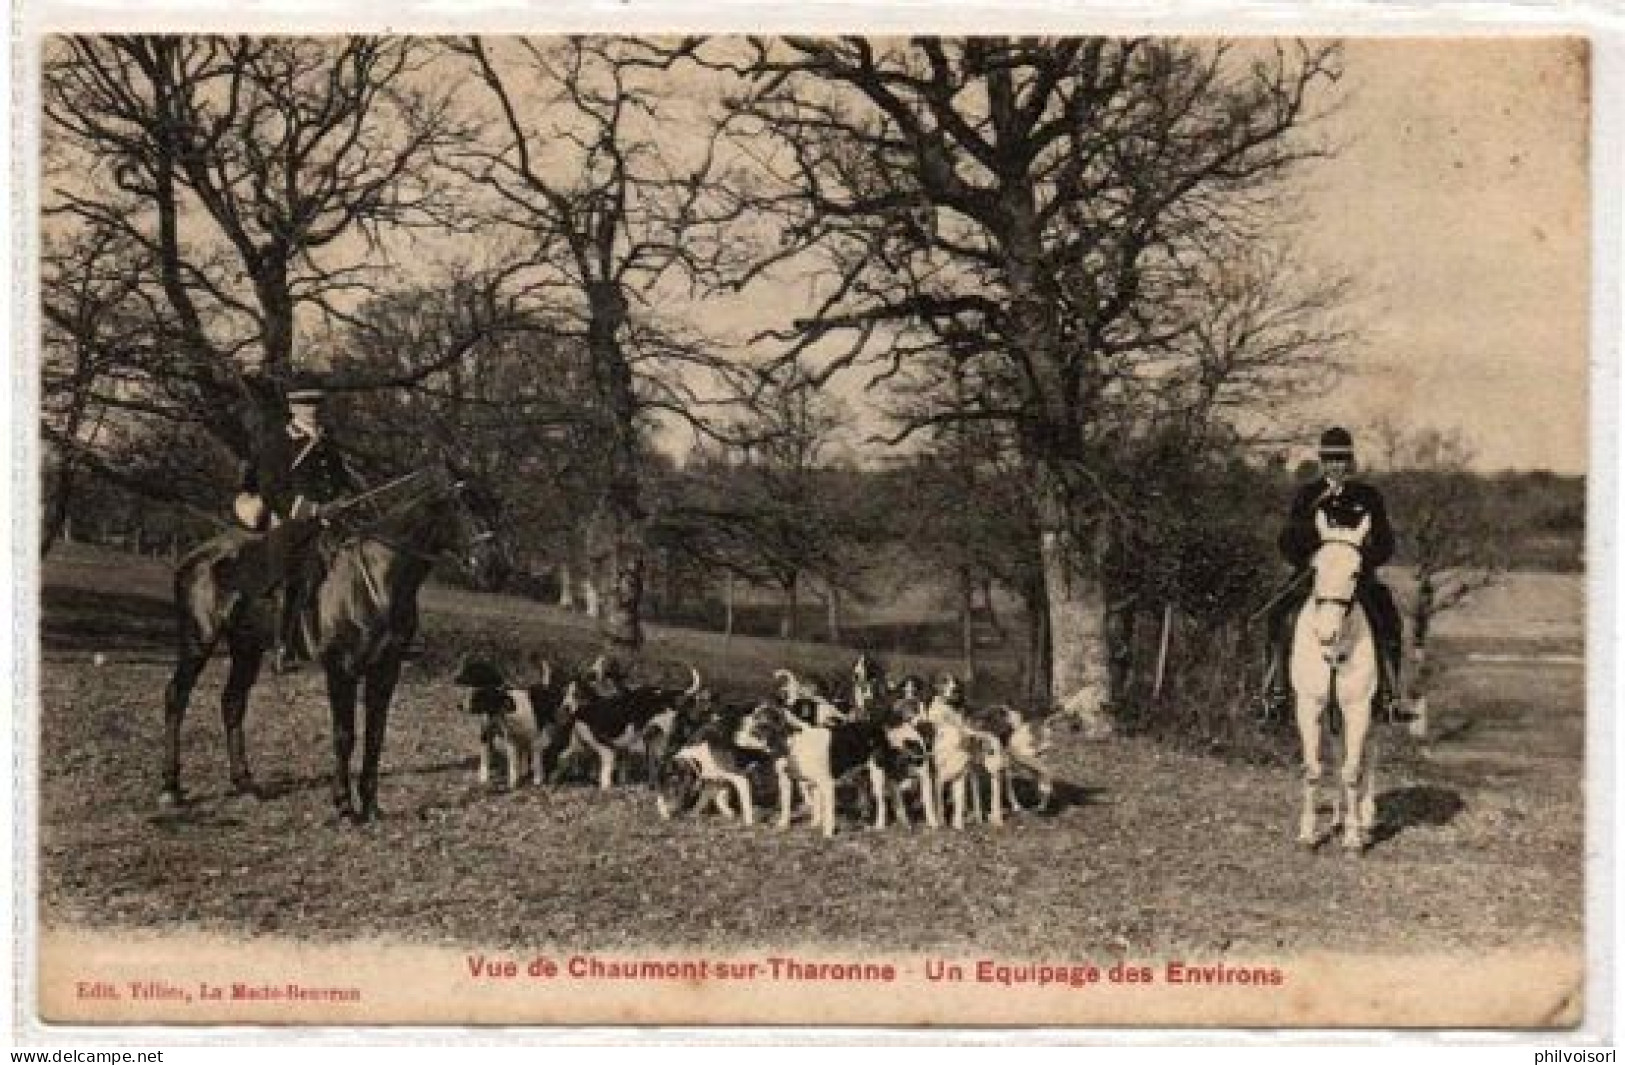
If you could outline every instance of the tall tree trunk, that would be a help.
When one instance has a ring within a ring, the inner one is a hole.
[[[1408,727],[1412,735],[1425,738],[1430,730],[1428,691],[1428,639],[1431,620],[1435,613],[1436,589],[1432,573],[1425,569],[1420,573],[1411,620],[1411,649],[1409,670],[1405,683],[1408,688],[1405,701],[1415,716]]]
[[[962,566],[959,571],[959,622],[960,650],[964,673],[967,682],[974,679],[976,671],[974,621],[974,598],[975,584],[970,570]]]
[[[798,614],[799,610],[798,595],[799,579],[793,575],[782,584],[785,594],[785,607],[780,626],[781,639],[792,640],[798,636]]]
[[[1002,623],[995,600],[992,580],[984,577],[980,582],[984,608],[986,616],[999,644],[1004,645],[1008,640],[1009,636]]]
[[[576,602],[575,576],[569,563],[565,562],[559,565],[557,569],[559,584],[559,593],[556,605],[561,608],[569,610],[575,608]]]
[[[294,308],[287,275],[287,262],[281,249],[272,248],[264,258],[254,279],[256,294],[262,313],[263,366],[266,372],[275,375],[284,373],[293,366],[294,329]]]
[[[64,462],[59,469],[55,482],[51,487],[49,504],[41,537],[40,558],[44,559],[59,540],[71,543],[71,533],[69,529],[69,512],[75,480],[75,470],[72,462]]]
[[[589,287],[590,318],[588,344],[600,390],[609,414],[609,444],[606,513],[609,524],[609,588],[600,622],[601,637],[614,649],[636,652],[643,645],[642,604],[645,588],[645,516],[640,497],[638,460],[637,407],[631,371],[619,346],[619,331],[625,320],[626,303],[615,282],[598,282]]]
[[[1083,374],[1080,358],[1065,345],[1061,320],[1062,292],[1049,268],[1031,187],[1016,181],[1006,186],[1000,199],[1005,221],[1003,270],[1010,297],[1010,339],[1031,374],[1020,444],[1039,510],[1040,550],[1048,610],[1050,696],[1054,705],[1077,717],[1088,735],[1099,738],[1113,732],[1107,709],[1111,698],[1106,614],[1108,599],[1100,577],[1102,552],[1079,513],[1081,496],[1073,483],[1084,445]],[[993,102],[996,122],[1001,105],[996,93]]]
[[[634,652],[641,648],[643,640],[641,620],[644,578],[643,569],[642,538],[636,526],[638,520],[623,513],[617,516],[618,523],[622,525],[613,547],[611,580],[612,584],[600,621],[602,633],[609,644],[616,648]]]
[[[1026,601],[1028,644],[1025,659],[1024,693],[1027,701],[1053,708],[1054,704],[1049,701],[1050,685],[1050,673],[1048,615],[1047,605],[1043,601],[1040,588],[1039,595]]]
[[[1047,603],[1050,668],[1050,692],[1053,703],[1063,711],[1077,716],[1087,734],[1095,738],[1110,735],[1114,729],[1108,712],[1111,694],[1106,591],[1098,572],[1099,551],[1094,543],[1082,542],[1068,511],[1071,503],[1053,475],[1041,477],[1041,554]]]
[[[839,589],[833,586],[827,586],[827,621],[828,639],[831,644],[840,644],[842,639],[841,628],[841,605]]]

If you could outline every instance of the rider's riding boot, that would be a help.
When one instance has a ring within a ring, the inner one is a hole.
[[[1281,682],[1272,682],[1267,688],[1263,695],[1265,711],[1271,721],[1286,715],[1290,711],[1292,702],[1290,694]]]
[[[1398,672],[1391,660],[1384,656],[1380,659],[1379,688],[1377,695],[1378,707],[1385,720],[1391,724],[1407,724],[1417,719],[1418,715],[1405,702],[1402,696],[1402,688]]]
[[[1291,697],[1286,680],[1286,672],[1281,655],[1274,654],[1268,664],[1263,689],[1259,698],[1259,711],[1262,718],[1267,721],[1274,721],[1286,715],[1291,706]]]
[[[273,650],[271,664],[273,673],[283,675],[295,672],[299,669],[300,663],[289,651],[288,645],[280,641]]]
[[[303,649],[299,629],[298,612],[284,603],[284,616],[279,619],[278,642],[273,654],[273,670],[280,675],[295,672],[310,659]]]

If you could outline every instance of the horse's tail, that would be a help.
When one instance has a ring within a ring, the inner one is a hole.
[[[205,653],[212,648],[225,628],[226,616],[233,607],[233,567],[244,545],[258,537],[245,531],[229,530],[194,547],[177,561],[173,576],[173,599],[182,647]]]

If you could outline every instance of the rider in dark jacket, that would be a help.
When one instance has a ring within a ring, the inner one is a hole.
[[[1364,562],[1355,595],[1372,627],[1380,666],[1377,705],[1392,721],[1402,718],[1400,675],[1402,656],[1402,621],[1391,591],[1377,578],[1376,571],[1394,556],[1395,537],[1382,494],[1373,486],[1350,478],[1355,463],[1352,437],[1345,429],[1331,428],[1321,435],[1319,456],[1323,475],[1298,489],[1277,544],[1282,555],[1298,574],[1289,592],[1280,596],[1270,610],[1268,623],[1270,656],[1266,679],[1266,699],[1272,710],[1283,710],[1290,701],[1287,667],[1293,622],[1311,590],[1306,571],[1322,540],[1316,526],[1316,513],[1323,513],[1331,526],[1352,529],[1369,517],[1370,526],[1361,549]]]
[[[245,572],[238,588],[247,596],[266,595],[280,586],[283,592],[278,624],[278,667],[309,658],[313,650],[305,637],[300,618],[319,584],[324,568],[320,540],[326,525],[322,511],[337,501],[361,492],[365,485],[338,444],[334,442],[323,424],[324,391],[314,383],[301,383],[286,392],[287,420],[262,430],[245,472],[235,509],[242,523],[265,533],[263,546]]]

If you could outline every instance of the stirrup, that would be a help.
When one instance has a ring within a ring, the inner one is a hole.
[[[1254,697],[1253,703],[1255,716],[1260,722],[1267,723],[1272,722],[1285,716],[1291,705],[1291,699],[1288,694],[1277,691],[1264,690]]]
[[[273,653],[272,664],[272,671],[280,676],[298,672],[309,660],[300,656],[286,645],[278,644]]]

